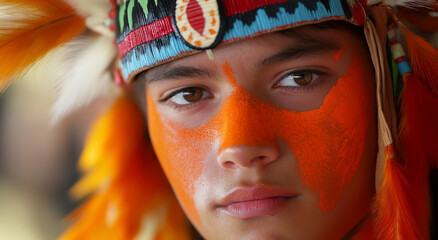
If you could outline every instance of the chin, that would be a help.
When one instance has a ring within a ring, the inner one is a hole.
[[[286,218],[286,214],[279,214],[271,216],[261,216],[242,220],[231,217],[224,214],[222,215],[216,215],[215,221],[208,224],[204,224],[205,228],[201,227],[200,232],[204,232],[204,238],[210,240],[220,240],[224,239],[231,240],[295,240],[306,239],[298,235],[294,225],[290,221],[292,220]],[[211,226],[217,226],[213,229]],[[202,230],[209,230],[205,231]]]

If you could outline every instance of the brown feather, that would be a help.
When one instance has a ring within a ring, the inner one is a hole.
[[[5,0],[0,5],[2,7],[13,6],[2,11],[13,11],[10,8],[20,8],[19,14],[27,17],[6,19],[2,18],[0,25],[0,93],[16,78],[19,78],[26,73],[31,66],[55,48],[67,42],[85,30],[85,22],[83,18],[77,15],[71,7],[62,1],[58,0],[37,1],[27,0],[19,0],[15,1]],[[7,16],[8,12],[1,13]],[[17,14],[17,9],[12,12]]]

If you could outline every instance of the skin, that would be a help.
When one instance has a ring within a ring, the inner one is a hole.
[[[307,26],[284,33],[276,33],[234,43],[213,50],[214,60],[209,60],[205,53],[196,54],[153,69],[146,73],[148,118],[150,135],[159,160],[183,208],[200,233],[207,239],[340,239],[348,234],[357,237],[370,237],[359,223],[368,216],[370,202],[374,194],[374,173],[377,148],[376,118],[373,70],[366,45],[360,35],[348,28],[330,29]],[[229,214],[220,207],[220,201],[233,189],[247,187],[267,187],[280,188],[294,193],[297,197],[289,198],[283,208],[274,214],[241,219]],[[300,76],[310,76],[311,80],[304,85],[297,85],[291,74],[303,80]],[[197,94],[184,97],[181,90],[188,92],[187,87]]]

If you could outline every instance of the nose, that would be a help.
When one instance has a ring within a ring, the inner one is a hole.
[[[239,145],[230,147],[223,150],[220,154],[217,159],[220,166],[226,169],[234,169],[243,168],[260,167],[264,166],[274,161],[279,157],[279,151],[277,146],[260,146]]]
[[[255,166],[264,166],[271,163],[279,157],[279,151],[278,144],[276,140],[276,124],[272,122],[278,112],[277,108],[272,106],[268,103],[261,100],[238,84],[227,62],[224,66],[224,71],[227,76],[230,83],[234,88],[232,93],[226,100],[218,116],[218,123],[221,140],[221,144],[217,161],[221,167],[230,169],[254,167]]]

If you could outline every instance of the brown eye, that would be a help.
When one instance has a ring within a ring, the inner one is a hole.
[[[309,70],[300,70],[302,71],[298,71],[292,72],[287,75],[278,82],[276,86],[279,87],[305,87],[311,84],[320,77],[326,74],[322,73],[321,73]]]
[[[203,96],[203,89],[195,87],[190,87],[192,88],[187,88],[182,90],[181,92],[183,97],[186,101],[191,103],[194,102],[201,100]]]
[[[303,86],[307,85],[312,82],[313,74],[310,72],[299,72],[291,74],[294,79],[294,80],[298,85]]]
[[[166,99],[176,105],[181,106],[188,105],[192,103],[196,103],[200,101],[210,97],[211,96],[210,92],[201,87],[186,87],[175,92],[169,97]]]

